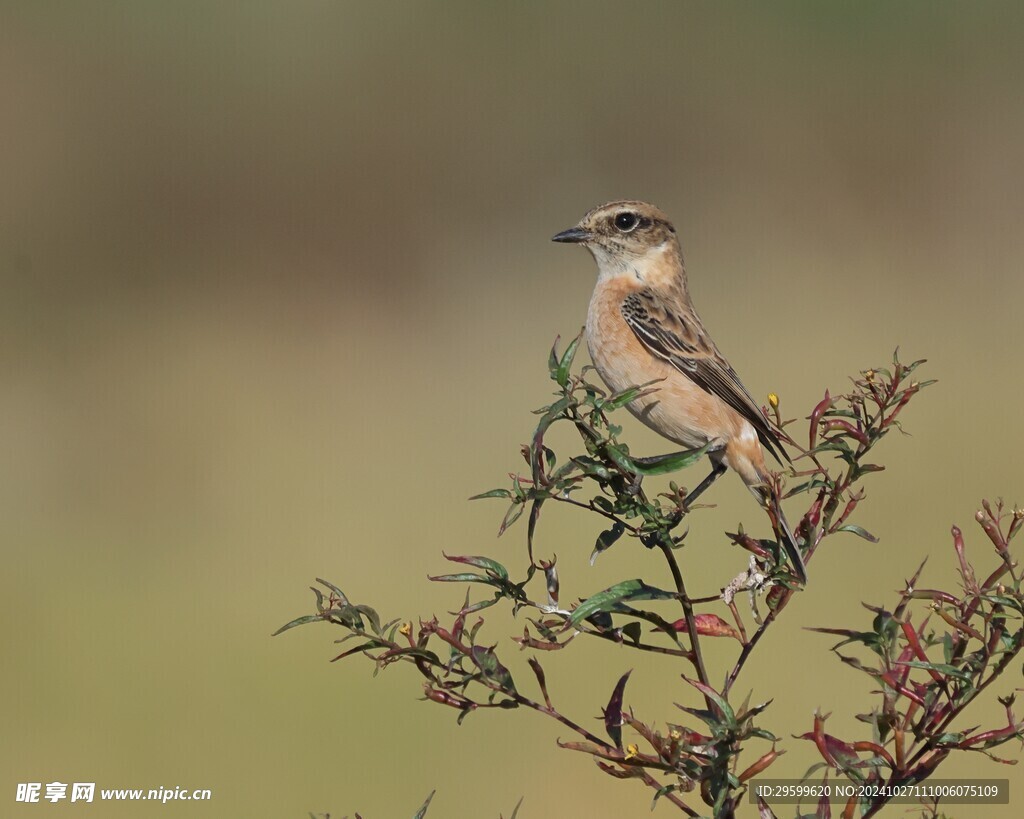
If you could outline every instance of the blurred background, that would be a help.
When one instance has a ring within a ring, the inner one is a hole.
[[[832,641],[801,626],[868,626],[860,601],[885,605],[926,555],[928,585],[954,585],[948,528],[959,521],[979,562],[990,557],[972,517],[982,496],[1022,503],[1020,422],[1024,237],[1024,8],[1020,4],[396,3],[3,3],[0,7],[0,416],[2,555],[2,785],[7,815],[305,817],[309,814],[409,817],[434,787],[433,817],[496,817],[524,797],[521,818],[643,815],[651,794],[600,774],[589,759],[555,747],[565,729],[527,712],[476,713],[458,728],[452,711],[420,702],[419,676],[399,666],[374,679],[365,660],[332,665],[334,631],[314,625],[271,640],[277,626],[313,608],[307,585],[320,575],[389,618],[440,615],[459,606],[463,590],[425,580],[447,569],[441,553],[493,555],[522,571],[524,530],[494,540],[502,506],[465,498],[505,482],[549,392],[544,360],[554,337],[579,331],[596,272],[587,253],[548,241],[598,202],[625,197],[653,200],[672,216],[683,239],[695,303],[754,396],[779,392],[785,415],[805,417],[826,387],[842,391],[850,373],[887,362],[898,344],[906,360],[928,357],[920,377],[941,379],[904,414],[910,437],[886,439],[858,521],[882,542],[836,537],[811,565],[811,580],[744,672],[755,701],[775,698],[764,724],[786,739],[774,776],[798,777],[818,758],[811,745],[789,737],[810,729],[813,709],[832,712],[831,733],[863,737],[851,715],[874,704],[865,680],[827,653]],[[625,700],[650,721],[676,719],[671,703],[690,697],[671,665],[580,642],[544,659],[555,702],[589,726],[624,669],[635,668]],[[558,555],[566,601],[628,576],[661,577],[655,557],[625,541],[588,568],[597,521],[560,508],[545,513],[537,551]],[[713,593],[747,564],[720,534],[740,522],[763,526],[739,480],[726,476],[694,523],[684,564],[693,593]],[[212,803],[13,806],[16,782],[57,781],[116,787],[212,788]],[[968,809],[972,816],[1019,816],[1020,772],[977,757],[944,767],[946,776],[1017,777],[1016,806]],[[488,635],[518,671],[526,659],[509,640],[523,625],[495,615]],[[629,420],[625,436],[639,453],[661,452],[665,444]],[[716,677],[734,651],[714,645]],[[971,724],[1002,718],[994,701]],[[997,694],[1022,684],[1009,674]]]

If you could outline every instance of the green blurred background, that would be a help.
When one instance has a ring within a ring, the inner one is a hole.
[[[695,301],[719,343],[755,395],[778,391],[788,414],[805,416],[824,388],[842,389],[850,372],[886,362],[897,345],[940,380],[905,415],[912,437],[887,439],[859,521],[883,542],[835,538],[811,565],[812,582],[761,646],[746,674],[755,699],[775,698],[764,723],[787,739],[774,775],[798,777],[817,755],[789,735],[810,729],[813,708],[835,712],[828,729],[842,736],[861,730],[850,715],[871,705],[867,682],[827,654],[831,641],[801,625],[868,625],[860,600],[884,604],[926,554],[928,585],[953,584],[949,524],[963,523],[978,558],[988,553],[971,516],[983,495],[1020,502],[1024,224],[1024,8],[1020,4],[840,3],[77,3],[4,2],[0,8],[0,319],[3,570],[2,576],[3,815],[305,817],[309,812],[407,817],[435,787],[434,817],[496,817],[525,796],[522,818],[645,815],[650,793],[599,774],[590,760],[555,747],[564,730],[530,713],[480,713],[457,728],[452,711],[419,702],[419,677],[400,666],[373,680],[366,662],[331,665],[333,631],[311,626],[271,640],[272,630],[312,607],[307,585],[321,575],[391,617],[441,614],[458,606],[462,591],[425,582],[449,553],[488,553],[521,567],[522,529],[494,541],[500,506],[464,500],[505,480],[548,392],[544,361],[554,335],[573,336],[583,321],[595,270],[587,254],[547,241],[597,203],[624,196],[653,200],[673,217],[683,238]],[[635,667],[626,701],[651,720],[675,719],[671,703],[688,697],[675,668],[620,650],[580,643],[545,660],[554,698],[584,722],[596,717],[620,672]],[[660,577],[655,558],[626,542],[587,568],[596,522],[560,509],[546,514],[538,551],[559,556],[565,600],[628,576]],[[692,588],[711,594],[746,563],[719,535],[740,520],[761,525],[740,482],[729,476],[714,488],[715,509],[694,517],[686,565]],[[16,782],[56,780],[116,787],[211,787],[213,803],[13,805]],[[1021,774],[978,758],[951,764],[945,775],[1016,777],[1015,805],[954,811],[955,815],[1019,816]],[[521,670],[511,637],[522,626],[497,617],[489,635]],[[626,438],[650,454],[664,445],[632,422]],[[972,720],[1001,719],[996,705]]]

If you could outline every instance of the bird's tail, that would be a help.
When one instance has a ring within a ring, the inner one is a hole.
[[[795,537],[781,509],[781,505],[777,505],[777,519],[783,534],[782,545],[792,565],[794,571],[801,584],[806,584],[807,580],[806,568]]]
[[[806,584],[807,580],[806,568],[796,539],[785,517],[777,494],[767,485],[761,485],[761,498],[772,517],[777,523],[782,535],[781,544],[786,553],[795,574],[801,584]]]

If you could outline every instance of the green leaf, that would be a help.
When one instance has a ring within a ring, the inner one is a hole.
[[[402,657],[419,657],[434,665],[442,665],[437,654],[430,650],[414,646],[408,646],[389,650],[380,656],[378,660],[392,660]]]
[[[683,679],[703,694],[717,706],[725,723],[731,727],[736,727],[736,720],[734,711],[722,695],[714,689],[696,680],[688,678],[684,676]]]
[[[798,494],[814,490],[829,485],[824,481],[815,477],[814,479],[801,483],[787,490],[783,498],[788,499]]]
[[[506,581],[509,576],[507,569],[500,563],[492,559],[485,556],[452,556],[442,553],[446,559],[452,562],[460,563],[474,566],[483,569],[492,574]]]
[[[626,624],[620,628],[620,630],[624,636],[628,637],[633,643],[639,643],[642,635],[642,625],[639,621],[635,621]]]
[[[636,473],[637,471],[633,462],[629,457],[625,446],[615,445],[611,444],[606,447],[606,452],[610,460],[623,471]]]
[[[675,593],[662,590],[649,586],[639,579],[633,579],[616,584],[588,598],[579,605],[572,613],[567,626],[575,626],[592,615],[601,612],[609,612],[619,610],[620,604],[628,600],[646,600],[671,599],[676,597]]]
[[[626,405],[637,398],[642,391],[642,387],[636,386],[616,393],[601,403],[601,409],[607,411],[614,411]]]
[[[704,456],[711,447],[711,442],[698,449],[642,459],[634,459],[638,473],[647,476],[661,475],[687,468]]]
[[[1020,600],[1004,595],[998,595],[986,594],[981,596],[983,600],[993,604],[1019,612],[1024,613],[1024,609]]]
[[[659,383],[665,379],[657,379],[649,382],[631,387],[614,394],[601,403],[601,409],[608,411],[613,411],[625,406],[639,397],[654,392],[650,388],[654,385]]]
[[[822,413],[822,417],[829,417],[836,416],[856,419],[859,416],[851,410],[833,407],[831,407]]]
[[[493,600],[463,609],[463,614],[491,606],[503,597],[515,598],[516,588],[508,581],[507,577],[496,576],[490,572],[486,575],[473,572],[461,572],[434,576],[428,575],[428,580],[433,582],[472,583],[479,583],[490,586],[498,590]]]
[[[319,614],[312,615],[307,615],[297,618],[281,627],[271,635],[276,636],[292,628],[314,622],[325,621],[325,619]]]
[[[364,624],[359,609],[351,604],[346,604],[323,612],[323,617],[328,618],[335,618],[342,621],[347,628],[364,629]]]
[[[540,635],[549,642],[553,643],[557,642],[557,633],[542,621],[531,618],[529,618],[530,622],[534,625]]]
[[[571,459],[550,474],[550,478],[551,484],[558,490],[565,488],[570,484],[579,480],[579,475],[573,474],[579,470],[579,466]],[[551,462],[549,457],[549,463]]]
[[[565,411],[569,406],[574,404],[574,398],[570,395],[565,395],[557,401],[541,409],[542,417],[534,434],[540,438],[545,430],[556,420],[563,416]]]
[[[363,604],[359,604],[352,607],[357,611],[364,615],[370,622],[372,630],[379,635],[381,631],[379,615],[373,608]]]
[[[557,463],[557,457],[554,451],[545,445],[543,449],[544,456],[549,468],[554,468]]]
[[[335,585],[321,578],[316,578],[316,581],[331,591],[342,603],[348,604],[347,596]]]
[[[545,498],[541,497],[536,497],[531,504],[530,514],[528,519],[527,538],[527,546],[528,554],[531,564],[533,564],[533,558],[534,554],[533,547],[537,524]]]
[[[848,524],[840,527],[837,531],[853,533],[866,540],[873,543],[878,543],[879,539],[861,527],[853,524]]]
[[[499,528],[498,536],[502,535],[523,513],[524,504],[515,502],[510,506],[505,515]]]
[[[465,615],[488,608],[496,604],[501,599],[502,595],[498,593],[491,599],[486,599],[464,607],[460,610],[460,614]]]
[[[572,457],[571,462],[575,464],[588,476],[604,481],[611,480],[612,474],[602,462],[587,456]]]
[[[386,647],[386,644],[376,640],[370,640],[347,650],[332,659],[331,662],[335,662],[355,654],[369,650]]]
[[[542,484],[542,478],[544,473],[543,464],[544,453],[550,450],[542,444],[544,436],[549,427],[556,421],[566,417],[565,411],[576,402],[572,395],[566,395],[554,403],[543,409],[544,413],[534,432],[532,443],[528,450],[528,454],[531,471],[531,478],[538,489]]]
[[[746,702],[737,718],[739,720],[746,720],[762,713],[770,707],[774,700],[768,700],[766,701],[748,708]]]
[[[511,692],[516,691],[513,679],[508,669],[501,664],[493,650],[482,646],[473,646],[471,650],[471,658],[480,670],[484,677],[496,683],[504,690]]]
[[[645,476],[657,476],[680,470],[689,466],[696,462],[707,452],[711,445],[710,443],[698,449],[645,458],[631,458],[623,445],[609,445],[606,449],[608,456],[617,466],[626,471]]]
[[[899,623],[887,610],[877,610],[877,613],[872,622],[872,626],[876,634],[887,642],[891,642],[897,632],[901,628]]]
[[[469,500],[474,500],[492,498],[504,498],[508,499],[512,498],[511,490],[500,488],[475,495],[470,497]]]
[[[568,376],[579,345],[585,332],[582,329],[578,336],[570,342],[558,363],[555,373],[555,379],[560,387],[565,387],[568,381]]]
[[[812,449],[808,450],[808,454],[817,454],[828,451],[834,451],[848,455],[852,454],[851,448],[842,438],[834,437],[835,438],[826,439],[821,443]]]
[[[860,643],[874,650],[878,653],[879,649],[880,637],[878,633],[874,632],[862,632],[849,629],[839,629],[815,627],[805,627],[808,631],[841,636],[847,638],[833,646],[833,650],[854,642]]]
[[[437,576],[428,576],[428,579],[434,582],[479,582],[493,585],[492,579],[476,573],[465,572],[463,573],[449,574]]]
[[[965,683],[970,684],[972,680],[971,674],[953,665],[942,663],[934,663],[919,661],[896,661],[896,665],[900,665],[929,670],[933,670],[944,676],[955,678]]]
[[[437,791],[432,791],[423,804],[412,818],[413,819],[423,819],[436,792]]]
[[[591,565],[593,565],[599,555],[611,547],[622,535],[626,531],[623,523],[617,521],[608,529],[600,533],[596,539],[595,546],[590,558]]]
[[[559,364],[559,357],[557,349],[558,342],[560,341],[560,335],[557,335],[548,356],[548,364],[549,374],[552,380],[557,380],[557,376]]]
[[[706,709],[702,709],[685,706],[675,702],[676,707],[685,712],[699,719],[713,729],[717,729],[722,725],[718,715]]]
[[[652,812],[660,798],[679,789],[679,786],[674,784],[669,784],[663,786],[657,790],[652,800],[651,808]]]

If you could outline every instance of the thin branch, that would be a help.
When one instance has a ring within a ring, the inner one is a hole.
[[[479,682],[497,692],[504,694],[522,705],[554,719],[591,742],[608,751],[615,752],[614,746],[601,739],[555,709],[539,703],[516,692],[508,691],[496,684],[491,683],[484,678],[478,678]]]
[[[700,816],[700,814],[689,806],[673,793],[669,792],[661,797],[673,804],[689,816],[694,817]],[[652,775],[645,770],[642,775],[642,781],[650,787],[658,791],[665,786]]]
[[[559,494],[550,495],[551,500],[570,504],[586,510],[595,512],[600,515],[622,526],[628,531],[635,535],[639,533],[638,527],[627,523],[616,515],[607,512],[591,504],[584,503],[568,496],[564,496]]]
[[[611,632],[605,632],[580,629],[582,633],[593,636],[619,644],[626,648],[665,655],[681,657],[692,660],[692,652],[681,649],[674,649],[647,643],[637,642],[627,639],[621,639]]]
[[[679,566],[671,547],[663,539],[659,541],[659,546],[670,568],[683,611],[690,642],[692,656],[690,658],[695,668],[699,681],[704,685],[710,687],[709,680],[701,652],[698,633],[694,616],[693,606],[686,592],[685,585]],[[718,712],[717,707],[709,695],[705,695],[707,707],[714,713]]]
[[[750,640],[745,643],[733,668],[728,675],[722,689],[723,696],[727,696],[750,655],[765,632],[775,619],[776,613],[781,608],[778,608],[769,612]]]

